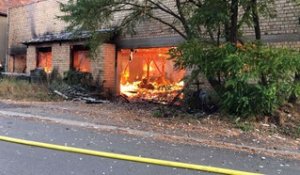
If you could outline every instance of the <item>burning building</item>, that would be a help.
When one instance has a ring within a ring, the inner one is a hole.
[[[150,21],[138,24],[135,35],[126,34],[114,39],[108,40],[98,48],[100,50],[95,59],[89,59],[88,49],[85,45],[85,41],[88,37],[88,33],[83,32],[79,35],[75,37],[70,33],[66,32],[67,24],[56,17],[63,15],[59,7],[59,2],[67,2],[67,0],[39,0],[37,2],[12,8],[9,11],[9,53],[7,61],[7,71],[11,72],[28,74],[33,70],[37,68],[43,69],[49,73],[56,68],[60,74],[70,70],[91,73],[94,79],[103,83],[105,89],[116,94],[123,94],[131,98],[142,98],[146,99],[163,97],[167,99],[172,97],[178,91],[182,89],[184,85],[183,78],[187,72],[184,70],[176,70],[168,54],[169,49],[179,44],[183,39],[168,27],[158,22]],[[292,47],[300,48],[299,27],[299,13],[300,9],[295,7],[293,3],[286,0],[280,0],[276,1],[278,8],[285,7],[278,11],[278,17],[273,19],[262,19],[262,33],[264,33],[263,40],[272,44],[280,46],[285,45]],[[253,31],[245,27],[244,35],[250,39],[253,35]],[[104,35],[111,34],[112,29],[103,29],[98,31]]]

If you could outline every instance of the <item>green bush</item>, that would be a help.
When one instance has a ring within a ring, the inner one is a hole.
[[[246,117],[256,115],[270,115],[280,106],[289,99],[292,94],[300,96],[300,83],[296,81],[295,77],[300,71],[300,53],[289,49],[279,48],[274,48],[256,43],[250,43],[242,46],[236,47],[230,44],[225,44],[219,47],[207,44],[203,44],[196,40],[192,40],[185,43],[181,46],[171,51],[171,53],[175,59],[176,66],[183,68],[190,68],[195,71],[205,74],[221,98],[221,105],[224,110],[230,114]]]

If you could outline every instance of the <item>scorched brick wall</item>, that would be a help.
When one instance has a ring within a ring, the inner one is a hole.
[[[59,33],[62,31],[64,31],[67,25],[66,23],[58,19],[57,20],[57,16],[62,15],[62,12],[60,12],[59,3],[57,2],[65,2],[68,0],[45,0],[41,1],[27,5],[20,6],[9,9],[8,18],[9,16],[9,46],[11,47],[19,45],[23,42],[44,34],[47,33]]]

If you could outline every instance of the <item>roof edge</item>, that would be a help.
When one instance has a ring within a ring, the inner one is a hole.
[[[38,36],[29,40],[22,42],[22,44],[27,45],[33,45],[43,43],[53,43],[57,42],[62,43],[60,42],[78,41],[82,41],[87,39],[90,38],[91,34],[91,33],[86,31],[82,31],[78,33],[69,32],[53,33],[47,33]],[[114,29],[101,29],[96,32],[98,32],[102,34],[106,34],[113,33],[114,31]]]

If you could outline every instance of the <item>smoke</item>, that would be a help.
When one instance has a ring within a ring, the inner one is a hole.
[[[33,5],[29,5],[28,7],[27,5],[27,9],[29,14],[29,20],[31,32],[32,37],[35,38],[37,37],[36,31],[35,16],[35,6]]]

